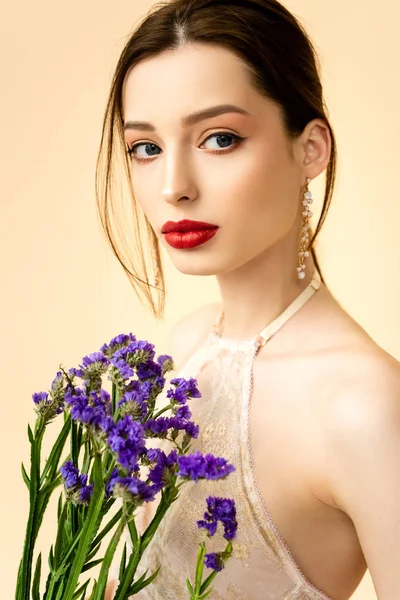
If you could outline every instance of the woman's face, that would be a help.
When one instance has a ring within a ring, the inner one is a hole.
[[[301,187],[306,182],[299,160],[294,159],[289,150],[295,151],[295,142],[289,142],[284,132],[279,107],[252,88],[245,66],[235,54],[219,46],[190,44],[145,60],[131,69],[126,78],[123,91],[123,104],[126,146],[135,150],[129,155],[132,183],[136,198],[161,242],[168,252],[176,268],[183,273],[195,275],[218,275],[236,269],[263,253],[290,233],[298,237],[301,215]],[[184,219],[206,222],[218,226],[215,235],[200,245],[182,248],[172,247],[161,230],[166,221],[178,222]],[[195,112],[226,104],[238,106],[244,113],[230,112],[186,123],[180,122]],[[129,124],[138,121],[152,124],[153,130],[148,127]]]

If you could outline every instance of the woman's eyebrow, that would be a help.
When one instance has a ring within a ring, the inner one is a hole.
[[[228,113],[237,113],[246,115],[250,115],[250,113],[241,107],[229,104],[224,104],[208,108],[194,113],[182,118],[181,123],[182,127],[193,125],[202,120]],[[148,122],[136,121],[127,121],[124,125],[124,130],[133,129],[144,131],[155,131],[156,129],[154,125]]]

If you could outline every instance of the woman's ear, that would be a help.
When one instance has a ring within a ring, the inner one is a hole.
[[[305,176],[314,179],[327,168],[330,160],[332,144],[331,137],[328,125],[322,119],[315,119],[306,125],[306,127],[298,140],[297,150],[298,152],[298,160]]]

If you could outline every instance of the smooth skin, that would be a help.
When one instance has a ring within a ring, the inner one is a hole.
[[[128,72],[123,93],[126,145],[140,144],[131,156],[131,175],[135,196],[178,271],[189,275],[216,275],[225,315],[223,336],[248,340],[280,314],[308,284],[315,268],[311,254],[307,260],[306,278],[301,281],[296,277],[304,186],[307,177],[314,181],[328,166],[332,142],[326,123],[318,118],[308,123],[300,137],[290,142],[284,131],[279,107],[252,88],[245,64],[233,52],[216,45],[189,44],[143,61]],[[255,362],[250,430],[254,454],[255,472],[262,496],[298,564],[308,580],[335,600],[348,600],[369,568],[379,600],[395,600],[399,597],[400,526],[400,363],[378,346],[339,304],[324,284],[260,351]],[[172,332],[171,351],[178,369],[206,336],[221,307],[211,303],[181,319]],[[185,218],[210,222],[221,227],[215,236],[204,245],[183,251],[169,247],[160,231],[165,221]],[[204,109],[228,104],[243,108],[248,114],[229,113],[183,124],[181,119]],[[153,128],[127,126],[134,121],[152,123]],[[245,138],[239,145],[228,134]]]

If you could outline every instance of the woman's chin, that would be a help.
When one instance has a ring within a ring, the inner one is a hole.
[[[184,265],[180,264],[180,265],[175,264],[176,269],[183,274],[187,275],[198,276],[212,276],[216,275],[215,268],[212,268],[210,264],[200,265],[196,265],[196,266],[188,264]]]

